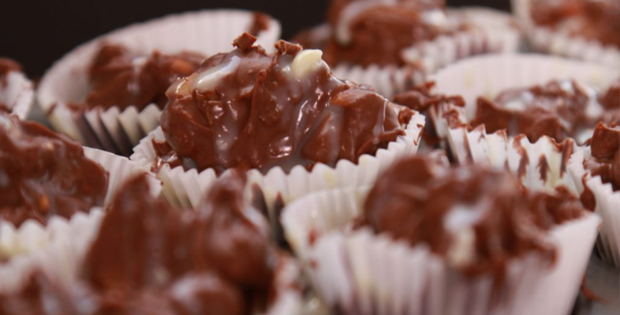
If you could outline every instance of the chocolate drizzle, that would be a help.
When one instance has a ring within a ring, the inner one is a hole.
[[[45,224],[50,217],[56,215],[68,218],[78,211],[86,212],[95,206],[102,206],[108,184],[108,174],[99,164],[86,158],[81,145],[36,123],[20,121],[16,116],[0,113],[0,218],[18,226],[28,219],[34,219]]]
[[[321,59],[319,51],[303,51],[301,46],[282,41],[276,43],[277,53],[269,56],[260,46],[253,46],[255,38],[246,33],[235,40],[235,50],[213,56],[204,62],[199,72],[176,82],[167,92],[169,102],[161,117],[161,125],[170,149],[155,164],[163,162],[203,170],[212,167],[217,173],[229,168],[243,166],[258,169],[264,172],[278,165],[288,172],[296,164],[311,168],[317,161],[334,167],[338,160],[345,159],[355,162],[363,154],[372,154],[405,133],[401,126],[412,116],[401,114],[408,109],[399,109],[384,98],[366,88],[335,78]]]
[[[387,233],[393,238],[407,241],[410,245],[427,244],[433,252],[446,258],[448,262],[469,276],[475,276],[487,273],[493,274],[497,285],[501,285],[509,260],[531,253],[535,253],[551,264],[555,258],[555,249],[545,241],[544,237],[552,227],[583,216],[585,212],[580,203],[567,189],[559,187],[554,194],[530,191],[508,172],[493,170],[480,165],[468,165],[449,169],[445,163],[435,157],[414,156],[397,162],[379,177],[364,203],[364,217],[367,225],[378,233]]]
[[[401,0],[390,3],[376,1],[334,0],[328,12],[328,21],[334,32],[324,48],[326,62],[331,65],[342,63],[360,64],[364,67],[373,64],[382,65],[395,64],[402,65],[406,62],[400,57],[403,50],[417,43],[431,40],[442,34],[449,33],[445,24],[444,2],[439,0],[424,1],[414,0]]]

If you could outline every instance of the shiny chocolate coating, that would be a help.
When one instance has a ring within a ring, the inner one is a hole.
[[[328,22],[335,32],[324,48],[326,62],[331,65],[343,63],[357,64],[367,66],[372,64],[383,65],[397,64],[402,66],[405,62],[401,57],[402,50],[420,42],[431,40],[440,35],[448,33],[442,21],[445,21],[444,1],[436,0],[400,0],[396,1],[334,0],[328,12]],[[338,35],[340,30],[351,34],[345,39]],[[432,16],[434,15],[443,16],[437,22]],[[349,23],[343,22],[343,18],[350,21]]]
[[[534,86],[529,88],[519,88],[502,92],[493,101],[482,97],[477,100],[477,106],[476,115],[470,124],[474,126],[484,124],[487,132],[494,132],[505,128],[508,135],[513,136],[524,133],[533,143],[543,136],[548,136],[559,142],[567,138],[575,138],[578,132],[594,126],[596,122],[587,117],[586,113],[590,98],[575,81],[552,81],[546,84]]]
[[[20,120],[15,116],[0,112],[0,218],[18,226],[28,219],[33,219],[45,224],[54,215],[70,218],[76,212],[86,212],[95,206],[102,206],[108,187],[108,173],[97,163],[86,157],[80,144],[71,140],[63,135],[55,133],[40,124]]]
[[[253,45],[256,38],[246,33],[235,40],[236,49],[228,53],[218,54],[206,60],[197,73],[176,82],[167,92],[169,102],[160,119],[167,145],[156,144],[160,153],[156,166],[163,162],[201,170],[212,168],[218,172],[241,166],[258,169],[264,172],[277,165],[288,172],[293,166],[300,165],[310,169],[317,161],[332,166],[342,159],[356,162],[362,154],[373,154],[404,133],[402,125],[407,123],[413,112],[404,108],[400,109],[369,89],[335,78],[320,57],[320,52],[303,50],[301,46],[282,41],[276,44],[277,52],[270,56],[261,47]]]
[[[151,196],[144,174],[129,180],[114,198],[103,220],[97,237],[87,254],[79,277],[100,302],[99,309],[111,312],[149,314],[219,314],[242,315],[264,308],[269,301],[278,255],[276,248],[269,243],[267,225],[260,213],[246,204],[243,198],[245,180],[243,172],[229,172],[217,182],[206,196],[200,208],[195,211],[191,210],[174,209],[164,201]]]
[[[379,176],[364,204],[364,222],[377,233],[386,233],[394,238],[408,242],[412,246],[424,243],[435,253],[445,257],[449,263],[469,276],[491,273],[495,276],[496,284],[501,284],[507,263],[511,259],[535,252],[550,263],[555,260],[555,249],[542,238],[552,227],[582,216],[586,211],[575,197],[565,188],[561,187],[553,194],[530,191],[521,184],[517,177],[506,171],[497,170],[481,165],[468,165],[449,168],[447,162],[434,156],[413,156],[398,161]]]
[[[99,107],[109,108],[115,106],[122,110],[130,106],[135,106],[138,111],[150,104],[154,103],[161,108],[166,104],[165,90],[177,79],[189,75],[197,69],[205,57],[197,53],[184,52],[174,55],[167,55],[156,51],[149,55],[137,53],[123,46],[114,44],[103,44],[95,56],[89,70],[89,75],[91,82],[91,88],[84,101],[90,108]]]

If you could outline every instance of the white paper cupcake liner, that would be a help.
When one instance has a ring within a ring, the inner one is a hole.
[[[11,71],[5,76],[0,78],[0,102],[6,105],[11,111],[11,113],[16,115],[23,120],[27,118],[34,101],[34,92],[33,83],[21,72]]]
[[[458,107],[448,103],[444,103],[430,109],[430,117],[440,138],[448,140],[452,151],[458,160],[464,160],[463,148],[455,147],[455,141],[466,132],[463,127],[449,129],[447,120],[443,117],[444,113],[451,112],[457,113],[459,122],[467,123],[475,116],[476,108],[476,101],[478,97],[486,97],[492,99],[501,92],[509,89],[527,87],[559,79],[573,79],[584,86],[602,92],[615,80],[620,76],[620,70],[589,63],[575,61],[557,57],[529,54],[521,55],[507,55],[481,56],[458,62],[432,76],[428,79],[436,83],[433,93],[451,95],[461,95],[465,101],[465,107]]]
[[[557,263],[547,270],[535,254],[511,261],[507,267],[506,279],[500,292],[492,292],[493,279],[488,276],[482,276],[470,281],[446,264],[442,258],[431,253],[427,247],[422,245],[411,247],[402,241],[394,241],[385,235],[375,235],[367,228],[349,232],[342,231],[346,225],[361,214],[363,201],[370,187],[357,187],[312,193],[294,202],[284,213],[282,219],[287,238],[295,251],[300,257],[313,286],[327,304],[338,307],[344,314],[482,314],[540,314],[561,315],[568,314],[576,297],[595,239],[600,219],[596,214],[561,225],[551,230],[547,240],[557,247]]]
[[[67,104],[81,104],[89,89],[88,69],[92,59],[102,42],[118,43],[138,52],[149,53],[155,50],[172,54],[184,51],[193,51],[210,56],[217,53],[231,51],[233,39],[249,29],[253,20],[252,12],[237,10],[205,10],[172,15],[125,27],[94,39],[74,49],[53,65],[45,74],[38,89],[38,100],[54,128],[87,145],[127,155],[131,154],[131,148],[142,138],[159,124],[158,120],[161,110],[154,104],[149,105],[139,112],[133,106],[121,112],[116,106],[106,110],[100,108],[92,110],[86,109],[82,115],[68,109]],[[269,51],[280,35],[280,23],[272,18],[269,28],[259,34],[257,42]]]
[[[0,294],[15,292],[26,284],[33,272],[43,272],[45,276],[61,287],[70,287],[79,277],[78,273],[89,248],[98,235],[99,228],[105,213],[99,208],[95,208],[89,213],[80,213],[75,215],[69,220],[57,217],[50,220],[46,228],[32,221],[27,222],[16,231],[10,224],[0,223],[0,248],[10,248],[14,250],[30,251],[30,255],[19,255],[0,266]],[[265,313],[259,315],[281,315],[300,314],[304,305],[304,301],[299,283],[301,274],[298,263],[290,257],[282,254],[278,258],[274,282],[274,293],[276,298]]]
[[[53,217],[45,227],[31,219],[16,229],[13,225],[5,222],[0,222],[0,250],[2,254],[11,256],[7,262],[0,264],[0,293],[13,292],[23,286],[35,270],[42,272],[51,279],[61,284],[67,284],[75,278],[77,269],[83,258],[83,254],[91,243],[97,232],[104,213],[101,208],[94,208],[88,213],[77,213],[68,220],[61,217]]]
[[[380,94],[388,98],[392,98],[395,94],[407,91],[416,86],[426,82],[427,76],[457,60],[484,53],[511,53],[519,50],[521,39],[521,31],[514,27],[515,24],[510,15],[496,10],[478,7],[467,7],[447,10],[448,19],[466,22],[474,26],[471,31],[461,32],[453,36],[442,36],[432,41],[424,42],[406,49],[403,53],[403,59],[410,64],[404,67],[371,65],[366,67],[342,64],[333,68],[333,72],[336,77],[371,86]],[[323,24],[314,28],[317,36],[329,37],[331,33],[327,25]],[[319,43],[322,38],[316,38]]]
[[[81,258],[77,253],[82,252],[96,232],[103,213],[102,208],[94,208],[88,213],[77,213],[69,219],[58,217],[51,218],[45,227],[35,220],[29,220],[25,222],[17,229],[13,224],[0,220],[0,257],[9,260],[5,263],[0,263],[0,293],[10,290],[23,283],[35,267],[42,268],[46,275],[58,278],[59,281],[68,281],[74,275],[73,271]],[[109,203],[113,194],[121,187],[124,181],[140,173],[146,173],[143,168],[123,157],[99,150],[84,147],[84,152],[88,158],[97,162],[109,173],[108,192],[104,201],[104,207]],[[149,173],[148,178],[152,194],[158,196],[161,190],[161,182]]]
[[[574,36],[560,30],[556,30],[546,27],[537,25],[532,21],[530,13],[531,4],[531,0],[512,0],[512,6],[515,14],[525,28],[528,44],[536,51],[592,62],[599,63],[609,66],[620,67],[620,48],[610,45],[604,45],[597,41],[577,36]]]
[[[614,191],[611,185],[602,183],[600,176],[592,176],[583,166],[584,159],[591,157],[591,152],[589,147],[572,155],[569,165],[569,169],[579,194],[583,193],[586,187],[593,193],[596,202],[596,206],[594,212],[601,216],[602,220],[602,224],[597,242],[597,249],[604,261],[608,262],[616,267],[620,267],[620,192]]]
[[[498,168],[506,168],[518,175],[522,174],[522,181],[527,187],[551,191],[560,185],[567,188],[576,195],[577,191],[572,178],[568,172],[568,162],[570,155],[582,149],[569,139],[565,144],[559,147],[553,139],[545,136],[532,143],[525,137],[507,137],[505,132],[487,133],[483,127],[468,131],[464,128],[450,129],[448,133],[448,141],[452,154],[457,162],[462,163],[472,162],[477,163],[486,163]]]
[[[407,91],[416,86],[424,83],[426,78],[426,73],[422,70],[413,66],[398,67],[393,65],[391,66],[384,66],[372,65],[367,67],[343,65],[339,65],[332,69],[333,73],[336,77],[357,83],[370,86],[379,94],[390,99],[396,94]]]
[[[465,7],[467,8],[451,9],[447,12],[448,20],[466,23],[473,26],[470,30],[464,31],[448,36],[441,36],[431,41],[420,43],[405,50],[402,55],[404,60],[411,64],[419,65],[428,74],[433,74],[438,70],[459,60],[480,54],[497,53],[513,53],[519,50],[521,43],[521,30],[517,28],[515,23],[510,15],[497,10],[478,7]]]
[[[269,209],[273,210],[279,195],[284,205],[310,192],[338,187],[344,187],[368,184],[372,183],[379,172],[392,163],[395,158],[404,155],[411,155],[416,153],[425,120],[424,116],[416,113],[412,118],[405,130],[405,135],[399,137],[388,145],[387,149],[379,149],[374,156],[364,155],[359,158],[359,163],[355,164],[347,160],[340,160],[334,168],[320,163],[315,165],[310,172],[301,166],[294,167],[288,175],[279,167],[272,168],[264,175],[256,170],[249,170],[248,175],[249,185],[257,185],[262,189]],[[211,186],[217,177],[213,169],[209,169],[199,172],[194,169],[186,171],[181,166],[171,169],[168,165],[164,165],[156,175],[163,181],[163,196],[172,204],[194,208],[198,206],[205,193]],[[154,139],[160,141],[165,140],[162,128],[157,128],[141,141],[134,149],[134,154],[129,158],[146,169],[150,169],[156,156],[152,141]]]

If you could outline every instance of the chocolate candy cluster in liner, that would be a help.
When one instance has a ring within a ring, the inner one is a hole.
[[[324,60],[332,66],[341,63],[359,64],[365,66],[373,64],[381,65],[396,64],[401,65],[405,63],[400,56],[402,50],[420,42],[431,40],[440,35],[450,33],[447,24],[444,9],[444,1],[438,0],[394,0],[390,1],[368,0],[333,0],[326,17],[331,31],[329,38],[326,42],[317,42],[310,32],[302,32],[294,40],[309,48],[320,48],[325,52]]]
[[[240,166],[258,169],[264,172],[276,165],[287,171],[298,164],[309,168],[319,162],[332,166],[342,159],[356,162],[362,154],[373,154],[404,133],[402,126],[408,122],[413,112],[396,106],[370,89],[335,78],[317,50],[302,50],[301,46],[282,41],[276,44],[277,52],[270,56],[259,46],[253,46],[255,38],[246,33],[235,40],[236,50],[216,55],[205,61],[198,72],[175,83],[167,92],[169,101],[160,119],[166,143],[154,142],[159,157],[154,166],[155,170],[165,163],[203,170],[211,167],[217,172]]]
[[[7,76],[9,72],[16,71],[20,72],[24,69],[19,63],[13,60],[6,58],[0,58],[0,85],[6,86],[7,82],[6,76]],[[0,112],[11,112],[11,111],[0,99]]]
[[[501,129],[506,129],[508,134],[512,136],[523,133],[533,142],[537,141],[541,136],[548,136],[559,142],[566,138],[576,138],[579,132],[595,127],[596,119],[588,116],[588,110],[591,100],[588,94],[574,81],[562,80],[564,81],[554,81],[541,85],[504,91],[492,101],[481,96],[477,101],[476,117],[471,121],[471,125],[476,126],[484,124],[488,132],[494,132]]]
[[[150,54],[139,53],[121,45],[109,43],[104,43],[96,54],[88,71],[91,82],[91,88],[84,101],[89,108],[100,107],[108,108],[115,106],[124,109],[130,106],[135,106],[139,112],[148,105],[153,103],[163,109],[167,101],[165,92],[170,85],[179,78],[188,76],[196,71],[206,56],[195,52],[181,52],[177,54],[165,54],[155,51]],[[258,12],[254,12],[253,19],[249,32],[254,35],[258,35],[262,31],[268,29],[271,19],[268,15]],[[72,106],[77,110],[81,109],[81,106]]]
[[[454,110],[446,111],[441,118],[447,120],[450,127],[464,127],[471,129],[484,125],[487,132],[491,133],[501,130],[505,130],[508,136],[526,135],[531,142],[535,142],[543,136],[549,136],[559,143],[567,138],[572,138],[582,142],[589,138],[593,129],[599,121],[608,122],[620,117],[620,105],[613,106],[620,94],[619,82],[615,82],[607,91],[597,96],[595,92],[580,85],[576,82],[571,80],[557,80],[541,85],[524,88],[519,88],[503,91],[492,100],[482,97],[477,98],[475,115],[471,121],[464,123],[459,119],[460,113]],[[450,96],[431,94],[432,84],[428,84],[404,93],[398,94],[393,98],[396,103],[427,113],[430,107],[445,103],[460,107],[465,106],[465,101],[459,96]],[[433,144],[439,141],[432,133],[425,137]]]
[[[620,3],[616,0],[572,0],[558,1],[537,0],[532,1],[531,12],[532,19],[536,24],[553,28],[560,31],[598,41],[604,44],[613,45],[620,47]]]
[[[590,172],[591,176],[600,176],[602,182],[611,184],[613,191],[620,191],[620,119],[608,127],[601,122],[596,128],[593,137],[588,141],[591,149],[591,157],[584,159],[584,168]],[[591,210],[595,210],[596,202],[593,193],[589,190],[587,185],[584,185],[585,189],[581,196],[581,200],[586,207]]]
[[[22,314],[17,312],[7,312],[7,307],[21,299],[34,307],[42,302],[41,292],[56,300],[63,309],[71,310],[77,314],[219,314],[242,315],[266,310],[267,304],[277,298],[273,282],[279,258],[277,249],[269,243],[267,225],[260,213],[244,203],[243,195],[245,184],[243,173],[232,172],[219,181],[207,195],[201,207],[194,212],[171,208],[165,201],[150,196],[148,183],[143,175],[130,179],[114,198],[102,222],[98,235],[85,257],[77,279],[67,290],[71,295],[55,290],[45,292],[45,282],[35,276],[22,292],[9,296],[0,296],[0,314]]]
[[[161,109],[166,103],[165,91],[176,79],[189,75],[197,69],[205,57],[197,53],[184,52],[174,55],[167,55],[156,51],[149,55],[135,52],[121,45],[111,44],[104,44],[94,57],[88,73],[91,81],[91,88],[84,101],[89,108],[100,107],[109,108],[117,105],[121,110],[133,105],[139,111],[151,103],[156,103]]]
[[[446,161],[431,155],[410,157],[397,162],[379,177],[364,204],[364,222],[378,233],[387,233],[393,238],[403,240],[413,246],[423,244],[429,246],[431,251],[446,258],[447,262],[470,277],[489,273],[494,275],[495,284],[500,286],[509,261],[530,253],[535,253],[550,263],[554,262],[556,254],[555,249],[545,241],[544,237],[552,227],[580,217],[585,213],[578,199],[562,186],[553,194],[530,191],[521,184],[517,177],[508,172],[488,168],[482,165],[469,165],[449,168]]]
[[[86,212],[95,206],[102,206],[108,187],[108,174],[100,165],[85,156],[81,145],[36,123],[21,121],[15,116],[0,112],[0,219],[8,221],[18,226],[28,219],[34,219],[45,224],[49,218],[55,215],[68,218],[78,211]]]

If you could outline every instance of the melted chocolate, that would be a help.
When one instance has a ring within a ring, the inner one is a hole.
[[[131,51],[124,46],[109,44],[105,44],[99,50],[92,62],[89,72],[92,87],[84,102],[91,108],[100,106],[107,108],[115,106],[122,110],[130,106],[135,106],[139,111],[153,102],[162,108],[166,103],[165,91],[176,79],[190,75],[198,68],[205,56],[195,53],[183,52],[176,55],[166,55],[156,51],[149,55],[141,54]]]
[[[511,173],[490,169],[480,165],[471,165],[449,168],[440,160],[430,157],[414,156],[399,161],[379,176],[364,205],[364,221],[378,233],[388,233],[396,239],[406,240],[410,245],[427,244],[434,253],[447,257],[448,261],[471,277],[489,272],[495,275],[496,285],[501,284],[507,263],[511,259],[535,252],[550,262],[554,261],[555,249],[542,238],[552,227],[582,216],[585,211],[578,200],[562,187],[554,194],[529,191]]]
[[[535,23],[574,35],[595,40],[608,45],[614,45],[620,47],[620,3],[616,0],[575,0],[559,1],[537,0],[532,5],[532,18]]]
[[[31,218],[45,224],[50,217],[56,215],[68,218],[78,211],[88,211],[95,206],[101,206],[107,191],[108,181],[108,174],[99,164],[86,158],[81,145],[36,123],[20,121],[16,116],[0,113],[0,218],[13,223],[18,226],[26,220]]]
[[[614,191],[620,191],[620,125],[608,127],[601,123],[599,123],[590,142],[590,145],[592,157],[584,159],[584,167],[589,171],[592,176],[600,176],[603,183],[607,183],[611,184]],[[594,210],[594,205],[590,202],[589,206]]]
[[[527,88],[504,91],[493,101],[483,98],[478,98],[476,115],[470,124],[476,126],[484,124],[488,132],[494,132],[501,129],[506,129],[509,136],[514,136],[522,133],[526,135],[530,141],[534,142],[543,136],[548,136],[559,142],[568,137],[575,138],[578,132],[594,125],[593,121],[586,116],[586,110],[590,100],[588,96],[575,82],[563,81],[553,81],[547,84]]]
[[[225,176],[213,186],[199,209],[195,212],[172,208],[164,201],[150,196],[147,182],[144,176],[137,177],[126,183],[113,200],[103,221],[98,235],[85,259],[81,277],[103,303],[100,308],[110,311],[131,313],[137,310],[141,313],[156,314],[195,314],[213,312],[217,314],[247,314],[252,310],[265,307],[269,296],[277,260],[277,251],[269,242],[265,223],[260,213],[246,205],[243,198],[245,182],[241,172],[233,172]]]
[[[345,159],[355,162],[363,154],[373,154],[405,132],[401,127],[411,115],[398,112],[390,102],[367,88],[337,79],[314,52],[302,51],[302,47],[283,41],[276,43],[277,53],[269,56],[260,46],[253,46],[255,38],[246,33],[235,40],[236,50],[216,55],[206,60],[198,73],[178,81],[167,92],[169,102],[160,119],[169,148],[160,146],[160,160],[155,162],[155,167],[162,162],[201,169],[214,168],[218,173],[229,168],[244,166],[265,171],[278,165],[287,171],[298,164],[310,168],[319,161],[333,167],[338,160]],[[304,58],[316,58],[308,62]]]
[[[325,47],[321,47],[325,53],[325,61],[332,66],[341,63],[359,64],[365,66],[373,64],[383,65],[394,64],[403,65],[404,62],[401,57],[402,50],[420,42],[431,40],[439,35],[449,33],[445,25],[444,1],[438,0],[399,0],[389,3],[378,1],[346,0],[333,0],[327,18],[333,32]]]

